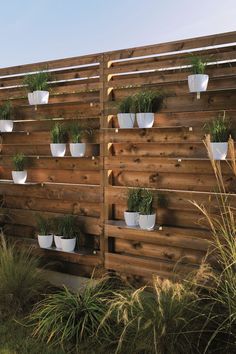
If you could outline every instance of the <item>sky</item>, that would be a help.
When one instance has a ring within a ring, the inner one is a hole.
[[[236,30],[236,0],[94,0],[14,0],[8,1],[0,0],[0,41],[1,45],[0,62],[0,67],[4,67],[68,57],[158,43]]]

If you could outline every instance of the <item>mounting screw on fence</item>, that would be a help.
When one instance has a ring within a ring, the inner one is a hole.
[[[90,102],[90,107],[94,106],[93,105],[93,102]]]
[[[41,187],[45,186],[44,185],[44,183],[41,183]]]
[[[183,160],[179,159],[178,158],[178,162],[181,162]]]
[[[159,228],[160,231],[164,229],[163,228],[161,225]]]
[[[115,130],[115,133],[118,133],[119,131],[119,129],[117,127]]]
[[[27,130],[27,135],[29,135],[30,134]]]
[[[39,156],[37,156],[37,159],[39,159]]]
[[[189,131],[193,131],[193,127],[189,127]]]
[[[95,160],[95,158],[96,157],[92,156],[92,160]]]
[[[95,250],[93,250],[93,254],[96,255],[97,253],[97,251]]]

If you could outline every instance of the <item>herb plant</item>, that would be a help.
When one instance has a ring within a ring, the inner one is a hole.
[[[142,189],[138,188],[131,188],[133,189],[129,189],[128,193],[127,208],[128,208],[127,211],[130,212],[139,212],[139,208],[141,201],[142,193]]]
[[[67,141],[67,135],[68,135],[66,130],[64,126],[58,123],[55,123],[55,124],[51,130],[51,139],[52,143],[66,143]]]
[[[0,119],[3,120],[9,120],[13,119],[13,107],[11,102],[10,101],[6,101],[5,103],[0,106]]]
[[[24,154],[20,153],[18,154],[16,154],[13,158],[14,170],[17,171],[24,171],[26,162],[26,158]]]
[[[147,91],[142,91],[133,96],[135,108],[136,113],[153,113],[157,112],[161,109],[163,102],[163,94],[157,91],[151,91],[145,90]]]
[[[211,136],[211,141],[214,142],[227,142],[230,136],[231,132],[231,125],[232,123],[229,117],[227,116],[225,111],[223,111],[223,112],[219,114],[217,118],[216,118],[210,122],[205,124],[204,127],[205,132]]]
[[[70,129],[71,142],[74,143],[81,143],[81,140],[85,132],[83,128],[77,123],[73,123],[73,125],[72,123],[70,127],[69,131]]]
[[[140,205],[139,210],[142,215],[151,215],[153,212],[153,206],[152,208],[153,200],[153,196],[152,192],[146,189],[143,189],[142,192],[141,201]]]
[[[44,216],[38,215],[36,216],[37,228],[39,235],[47,235],[51,234],[51,223],[49,219],[42,217]]]
[[[43,91],[48,90],[49,86],[48,81],[51,80],[51,75],[49,72],[45,71],[40,71],[34,74],[30,74],[24,77],[23,84],[27,86],[27,90],[30,92],[41,90]]]
[[[76,224],[76,220],[74,216],[72,215],[65,215],[67,216],[60,217],[54,220],[56,221],[54,222],[55,228],[55,234],[61,236],[66,239],[71,239],[79,237],[80,233],[80,231],[77,225]]]
[[[126,97],[119,103],[118,108],[118,112],[121,113],[134,113],[135,111],[134,98],[133,96],[130,96]]]
[[[197,74],[203,74],[205,73],[205,69],[207,62],[202,59],[201,57],[197,56],[192,56],[191,61],[191,68],[192,74],[196,75]]]

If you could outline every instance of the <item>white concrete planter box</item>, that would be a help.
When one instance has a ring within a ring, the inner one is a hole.
[[[38,241],[40,248],[51,248],[53,241],[53,235],[38,235]]]
[[[27,171],[25,170],[23,171],[12,171],[12,178],[15,184],[24,184],[26,182],[27,176]]]
[[[13,128],[13,121],[11,120],[0,120],[0,132],[12,132]]]
[[[76,244],[76,238],[70,239],[66,239],[62,237],[61,240],[62,251],[67,252],[73,252],[75,248]]]
[[[192,92],[203,92],[207,90],[208,83],[209,79],[209,76],[205,74],[197,74],[193,75],[189,75],[188,77],[188,81],[189,91]]]
[[[85,155],[86,145],[85,143],[71,143],[69,144],[70,152],[72,157],[83,157]]]
[[[210,144],[211,148],[212,156],[214,160],[225,160],[227,155],[228,149],[228,143],[226,142],[211,142]]]
[[[133,113],[118,113],[117,118],[118,116],[118,119],[119,127],[125,129],[133,128],[135,120],[135,114]]]
[[[124,213],[124,217],[126,225],[131,227],[135,227],[139,225],[139,212],[131,212],[125,211]]]
[[[61,241],[61,236],[55,235],[54,236],[54,242],[57,249],[61,249],[62,248]]]
[[[138,113],[136,114],[138,126],[140,128],[151,128],[153,126],[154,122],[154,113]]]
[[[28,100],[30,105],[36,105],[47,104],[49,99],[49,93],[48,91],[44,91],[39,90],[35,91],[31,92],[33,93],[28,93]]]
[[[65,155],[66,151],[66,144],[64,143],[51,143],[50,145],[51,153],[53,157],[63,157]]]
[[[140,214],[139,219],[139,225],[141,229],[148,230],[152,230],[155,226],[156,218],[156,214],[146,215],[144,215]]]

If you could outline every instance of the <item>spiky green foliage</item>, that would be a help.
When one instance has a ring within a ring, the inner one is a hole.
[[[3,120],[12,120],[14,115],[14,110],[11,102],[10,101],[6,101],[5,103],[0,106],[0,119]]]
[[[211,141],[214,142],[227,142],[232,132],[231,129],[232,124],[231,120],[227,115],[225,111],[221,112],[223,113],[219,113],[218,117],[217,117],[213,120],[209,122],[204,125],[204,131],[211,136]]]
[[[71,142],[74,143],[81,143],[81,140],[83,136],[85,133],[85,129],[80,126],[79,123],[74,122],[74,123],[71,124],[69,129],[71,138]]]
[[[142,193],[142,189],[140,188],[132,188],[128,190],[128,194],[127,207],[128,208],[127,211],[132,212],[139,212],[139,209],[141,201]]]
[[[55,123],[51,130],[51,139],[52,143],[66,143],[68,139],[68,134],[66,129],[65,126],[59,123]]]
[[[48,296],[37,305],[31,316],[31,320],[34,325],[34,329],[33,334],[41,340],[53,345],[61,345],[62,347],[74,349],[78,352],[85,347],[87,348],[92,345],[90,353],[97,353],[98,349],[97,345],[101,343],[102,339],[106,337],[108,340],[113,330],[108,323],[104,324],[100,330],[99,336],[97,333],[99,327],[107,311],[107,301],[111,296],[111,284],[107,278],[103,277],[94,284],[93,280],[88,281],[85,287],[78,293],[74,293],[65,287],[59,292]]]
[[[161,109],[163,102],[164,97],[163,94],[157,91],[150,91],[146,90],[140,92],[133,96],[134,103],[135,107],[135,112],[138,113],[148,113],[152,112],[155,113],[159,111]]]
[[[37,215],[36,216],[37,228],[39,235],[47,235],[51,234],[52,228],[52,223],[50,219],[44,217],[40,214],[39,214]]]
[[[149,215],[153,213],[153,196],[152,191],[151,191],[147,189],[142,189],[141,196],[141,200],[139,208],[140,213],[143,215]]]
[[[130,96],[126,97],[119,103],[118,108],[118,113],[134,113],[135,111],[135,107],[134,98],[133,96]]]
[[[26,85],[28,91],[31,92],[39,90],[45,91],[46,90],[47,91],[49,87],[49,85],[48,81],[52,80],[51,79],[51,75],[49,72],[45,71],[40,71],[34,74],[30,74],[24,77],[23,84]]]
[[[45,291],[46,285],[41,272],[39,269],[39,259],[33,256],[31,250],[27,249],[19,249],[14,245],[7,244],[2,234],[0,240],[0,312],[3,315],[7,313],[15,313],[27,311],[31,308],[32,304],[37,301],[39,295]]]
[[[191,59],[191,68],[192,74],[204,74],[207,62],[206,60],[204,61],[201,57],[197,56],[192,56]]]
[[[13,159],[14,170],[17,171],[24,171],[26,165],[27,159],[24,154],[21,153],[14,155],[12,161]]]
[[[53,222],[54,226],[54,234],[61,236],[66,239],[78,238],[80,235],[80,230],[77,224],[76,223],[76,217],[72,215],[66,215],[62,217],[55,218]]]

